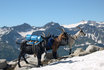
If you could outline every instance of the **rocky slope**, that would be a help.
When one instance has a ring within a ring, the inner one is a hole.
[[[78,48],[70,55],[65,56],[61,57],[59,57],[59,58],[55,60],[56,59],[48,58],[44,59],[44,54],[42,55],[43,68],[56,63],[58,62],[59,65],[62,59],[63,60],[69,59],[70,60],[77,57],[82,58],[78,56],[83,56],[87,58],[86,55],[90,54],[97,51],[101,51],[104,50],[104,48],[102,48],[98,46],[93,45],[89,45],[87,49],[85,50],[81,49],[83,48]],[[37,58],[32,55],[26,55],[28,56],[27,59],[29,63],[30,64],[26,64],[22,59],[21,62],[22,67],[21,68],[17,67],[19,66],[15,64],[17,64],[17,61],[12,61],[8,62],[8,64],[13,66],[10,67],[8,68],[7,69],[7,70],[12,68],[11,67],[12,67],[13,70],[28,70],[32,68],[38,69],[42,68],[42,67],[38,68],[36,67],[37,63]],[[50,53],[45,56],[47,57],[51,57]],[[93,56],[90,57],[93,58]],[[59,52],[58,55],[60,54]],[[14,67],[14,68],[13,69],[13,67]]]

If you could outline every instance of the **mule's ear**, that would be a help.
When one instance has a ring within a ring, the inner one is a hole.
[[[48,32],[47,36],[50,36],[50,32]]]
[[[43,31],[42,33],[45,38],[46,36],[44,32]]]
[[[51,36],[50,34],[48,37],[48,40]]]
[[[83,30],[78,26],[76,27],[81,30]]]
[[[42,36],[41,35],[42,39],[46,39]]]
[[[60,27],[56,28],[60,30],[64,33],[66,31],[62,28]]]

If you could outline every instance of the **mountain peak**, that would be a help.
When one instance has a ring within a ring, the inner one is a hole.
[[[28,23],[24,23],[20,25],[17,26],[27,26],[31,27]]]
[[[58,26],[56,27],[60,26],[58,23],[54,22],[51,22],[47,23],[45,26],[44,24],[44,28],[48,27],[51,26],[49,27],[54,26]]]
[[[86,23],[91,24],[95,24],[96,22],[97,21],[92,21],[90,20]]]
[[[17,26],[12,27],[14,28],[14,30],[21,32],[22,31],[26,31],[32,29],[32,26],[28,25],[30,24],[25,23]]]

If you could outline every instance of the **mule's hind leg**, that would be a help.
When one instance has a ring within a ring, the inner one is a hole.
[[[41,54],[39,54],[37,55],[38,63],[37,67],[43,66],[43,64],[41,64]]]
[[[30,63],[26,60],[25,55],[26,54],[23,54],[23,58],[26,63],[28,64]]]
[[[69,51],[69,56],[72,52],[72,48],[70,48]]]
[[[18,66],[21,67],[20,63],[20,59],[21,59],[22,54],[21,51],[18,57]]]

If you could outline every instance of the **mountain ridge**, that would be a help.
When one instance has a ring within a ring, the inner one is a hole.
[[[0,45],[1,50],[3,45],[4,47],[5,48],[6,48],[10,47],[14,49],[15,50],[17,51],[15,52],[19,52],[19,45],[16,45],[15,41],[18,40],[20,42],[24,39],[26,34],[41,35],[42,35],[42,31],[43,32],[47,35],[49,32],[51,35],[55,35],[55,36],[60,34],[62,32],[57,28],[60,27],[64,28],[67,33],[72,35],[76,33],[76,32],[80,30],[75,27],[71,28],[67,28],[62,25],[60,25],[59,23],[51,22],[50,22],[44,25],[45,26],[38,27],[34,27],[26,23],[19,25],[11,27],[1,27],[0,30],[0,44],[3,43],[2,45]],[[85,37],[81,37],[77,39],[75,44],[72,46],[75,48],[81,47],[81,48],[85,49],[87,46],[92,44],[93,45],[97,45],[103,47],[104,47],[104,39],[103,41],[104,37],[104,27],[103,29],[104,25],[103,22],[98,22],[100,23],[93,21],[82,21],[81,24],[77,25],[82,28],[82,29],[86,34],[86,36]],[[7,59],[9,58],[4,55],[7,60],[9,60]],[[13,56],[16,58],[19,56],[15,56]],[[2,49],[0,52],[4,52],[3,51]],[[16,53],[16,55],[20,54],[18,53]],[[7,44],[8,45],[5,45],[3,44]],[[8,55],[10,54],[8,53],[7,53]],[[3,55],[3,53],[2,54],[0,55]],[[1,56],[0,58],[2,58]],[[83,22],[85,23],[82,23]],[[5,51],[4,53],[5,54]]]

